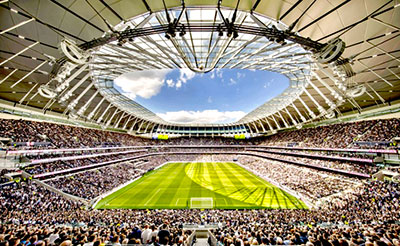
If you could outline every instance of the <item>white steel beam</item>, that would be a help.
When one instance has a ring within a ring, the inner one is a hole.
[[[125,115],[125,112],[123,111],[119,119],[115,125],[114,124],[114,128],[118,128],[118,126]]]
[[[286,106],[285,110],[286,112],[289,116],[293,124],[293,125],[297,125],[297,122],[296,121],[290,113],[287,108]]]
[[[47,63],[47,61],[43,61],[43,62],[38,65],[38,66],[33,69],[28,73],[21,78],[9,87],[11,88],[15,87],[17,85],[21,82],[26,78],[29,76],[45,64]]]
[[[303,121],[301,122],[306,122],[307,120],[306,119],[300,112],[293,102],[291,104],[294,109],[295,109],[297,113],[300,117],[300,119]]]
[[[336,105],[321,92],[318,87],[313,84],[315,83],[311,83],[313,82],[309,79],[308,81],[309,83],[325,101],[330,107],[331,108],[333,109]]]
[[[7,32],[14,30],[14,29],[26,24],[30,22],[35,20],[36,19],[32,18],[25,21],[21,22],[20,23],[13,26],[7,29],[0,32],[0,36],[1,35]]]
[[[14,74],[17,70],[18,72],[18,69],[14,69],[13,71],[9,73],[6,77],[1,80],[0,83],[1,84]]]
[[[264,126],[264,125],[261,120],[258,120],[258,121],[260,124],[263,130],[263,132],[266,132],[266,130]]]
[[[278,129],[282,129],[281,128],[273,114],[271,114],[272,117],[274,121],[275,122]]]
[[[326,112],[326,110],[314,99],[308,91],[306,88],[304,91],[305,93],[317,107],[318,111],[323,114],[327,113]]]
[[[112,119],[114,118],[116,114],[120,112],[121,111],[117,108],[116,108],[112,115],[109,119],[106,124],[106,128],[107,127],[111,124]]]
[[[100,91],[96,91],[84,105],[79,109],[77,113],[79,114],[77,115],[83,115],[86,110],[90,104],[98,94],[99,92]]]
[[[125,130],[129,122],[133,116],[131,115],[129,115],[129,117],[124,124],[122,128],[123,129]]]
[[[12,56],[5,60],[0,63],[0,66],[13,59],[26,51],[31,48],[40,43],[39,42],[39,41],[36,42],[28,46],[22,50]]]
[[[279,109],[278,111],[277,111],[284,124],[287,129],[289,126],[284,118],[281,113]]]
[[[299,96],[298,100],[299,98],[299,100],[305,108],[306,108],[312,119],[316,118],[316,116],[314,112],[312,111],[311,110],[306,103],[302,100],[300,96]]]
[[[104,102],[105,98],[104,96],[101,100],[94,109],[94,111],[93,109],[89,115],[88,115],[87,119],[90,120],[94,115],[102,103]]]
[[[30,93],[35,89],[37,85],[38,85],[40,84],[36,84],[33,86],[32,87],[24,96],[25,97],[23,97],[19,100],[19,104],[22,104],[23,102]]]
[[[78,104],[80,100],[89,90],[93,85],[93,83],[90,84],[90,85],[86,87],[82,93],[80,93],[80,95],[73,100],[67,107],[67,109],[71,110]]]
[[[110,108],[112,106],[111,102],[107,107],[106,110],[103,111],[103,112],[96,122],[97,122],[98,125],[102,120],[106,113]]]

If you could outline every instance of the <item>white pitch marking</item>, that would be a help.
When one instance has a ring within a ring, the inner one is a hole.
[[[157,190],[147,201],[144,205],[147,206],[149,202],[153,199],[156,194],[158,194],[158,193],[160,190],[160,188],[158,189]]]

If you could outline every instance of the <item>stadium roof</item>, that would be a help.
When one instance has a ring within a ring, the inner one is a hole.
[[[9,102],[14,102],[16,107],[30,106],[46,111],[58,112],[69,118],[91,121],[104,126],[123,129],[141,133],[182,133],[194,127],[166,122],[149,110],[121,94],[113,86],[113,79],[122,74],[135,70],[186,68],[202,73],[217,68],[233,68],[267,70],[282,73],[290,79],[290,86],[280,95],[257,108],[238,121],[230,124],[213,125],[211,129],[228,134],[248,133],[257,134],[269,133],[321,119],[334,117],[350,111],[362,111],[372,106],[387,105],[400,98],[400,18],[400,1],[362,0],[329,1],[325,0],[291,0],[287,1],[247,0],[236,1],[230,0],[143,1],[115,0],[58,1],[54,0],[30,1],[2,0],[0,4],[0,98]]]

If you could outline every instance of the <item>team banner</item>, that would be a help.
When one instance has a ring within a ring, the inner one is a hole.
[[[158,137],[158,139],[163,140],[168,140],[168,135],[164,134],[159,134]]]

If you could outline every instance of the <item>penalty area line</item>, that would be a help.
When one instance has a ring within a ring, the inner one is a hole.
[[[160,189],[161,188],[157,189],[157,190],[147,201],[144,205],[147,206],[148,204],[155,196],[156,195],[159,193]]]

